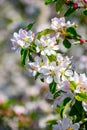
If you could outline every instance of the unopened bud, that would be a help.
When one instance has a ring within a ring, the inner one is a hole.
[[[83,0],[85,4],[86,3],[87,5],[87,0]]]
[[[74,8],[78,8],[78,5],[79,4],[75,3],[72,5]]]
[[[80,43],[85,43],[87,41],[85,39],[81,38],[80,41]]]

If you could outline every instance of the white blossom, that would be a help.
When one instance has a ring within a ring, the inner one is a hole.
[[[41,55],[47,55],[56,54],[56,51],[59,50],[59,46],[57,45],[56,38],[54,37],[51,38],[50,36],[42,36],[39,41],[37,38],[35,41],[36,46],[37,44],[36,51],[38,54],[40,51]]]
[[[74,72],[74,75],[71,79],[71,81],[74,81],[76,85],[75,93],[87,93],[87,78],[85,74],[81,74],[79,75],[78,73]]]
[[[58,121],[58,124],[54,125],[53,126],[53,130],[78,130],[80,126],[78,125],[80,124],[76,123],[73,124],[71,120],[65,117],[63,119]]]
[[[20,29],[18,33],[14,32],[13,37],[11,40],[12,41],[13,49],[16,50],[20,48],[27,48],[31,45],[30,44],[34,39],[34,33],[32,31],[28,31],[21,29]]]
[[[22,106],[16,105],[16,107],[15,105],[13,109],[15,113],[20,115],[21,114],[26,114],[27,112],[26,108]]]
[[[73,25],[75,24],[73,23],[72,25],[70,21],[68,21],[66,22],[64,17],[58,18],[56,17],[52,19],[51,22],[51,29],[58,31],[63,30],[61,29],[69,27]]]

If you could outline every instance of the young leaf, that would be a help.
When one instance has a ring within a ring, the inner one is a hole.
[[[60,97],[61,93],[67,93],[62,90],[58,90],[60,91],[55,92],[53,96],[54,99],[56,99],[59,95]]]
[[[66,29],[66,32],[69,34],[66,34],[72,38],[77,38],[75,37],[79,36],[76,31],[73,27],[70,27]]]
[[[49,83],[50,92],[53,94],[56,90],[56,87],[57,83],[53,81],[50,85]]]
[[[62,6],[63,6],[64,0],[57,0],[56,6],[56,10],[57,12],[61,10]]]
[[[84,15],[87,16],[87,10],[86,8],[83,12]]]
[[[44,78],[43,78],[39,80],[43,81],[41,82],[44,82]]]
[[[45,4],[49,4],[57,1],[58,0],[45,0]]]
[[[66,48],[70,48],[71,47],[71,43],[66,39],[63,41],[63,44]]]
[[[82,106],[82,102],[80,101],[75,100],[75,102],[71,108],[70,113],[69,111],[69,116],[75,117],[74,121],[78,122],[79,121],[83,118],[82,117],[84,118],[85,114],[84,110]]]
[[[31,23],[25,28],[27,31],[32,29],[32,28],[35,23],[34,21],[33,23]]]
[[[29,52],[29,60],[32,62],[34,62],[34,60],[31,54]]]
[[[28,52],[28,50],[26,49],[21,49],[21,61],[22,65],[25,65],[26,59]]]
[[[32,52],[36,52],[36,47],[35,43],[31,43],[31,45],[29,51]]]
[[[35,81],[37,79],[40,74],[38,71],[37,74],[35,76]]]
[[[37,38],[38,39],[42,38],[40,37],[42,36],[53,33],[55,33],[55,31],[51,29],[46,29],[38,33]]]
[[[73,92],[76,88],[76,83],[74,81],[70,81],[70,88]]]
[[[52,125],[57,124],[57,123],[56,119],[51,119],[46,121],[47,124],[51,124]]]
[[[56,56],[52,54],[53,55],[47,56],[50,62],[58,60],[57,59],[57,57]]]
[[[63,113],[66,108],[67,104],[72,100],[70,99],[72,98],[68,97],[64,99],[61,106],[60,107],[60,113],[61,117],[63,117]]]
[[[85,101],[86,100],[87,102],[87,93],[77,93],[75,97],[78,101]]]
[[[65,17],[70,16],[73,12],[77,11],[75,10],[77,9],[71,6],[64,15]]]

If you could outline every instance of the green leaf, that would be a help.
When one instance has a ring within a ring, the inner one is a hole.
[[[65,109],[67,109],[67,106],[70,101],[72,100],[70,99],[72,98],[68,97],[64,99],[61,106],[60,107],[60,116],[63,117]]]
[[[59,96],[62,94],[60,93],[66,93],[66,92],[62,90],[58,90],[60,91],[55,92],[53,96],[54,100],[55,99]]]
[[[70,48],[71,47],[71,43],[66,39],[64,39],[63,44],[66,48]]]
[[[64,15],[65,17],[70,15],[77,10],[75,9],[77,8],[75,8],[71,6]]]
[[[37,39],[40,39],[41,37],[42,36],[53,33],[55,33],[55,31],[51,29],[46,29],[42,31],[37,34]]]
[[[36,52],[36,46],[34,42],[33,41],[29,47],[29,51],[32,52]]]
[[[50,62],[58,60],[57,59],[57,57],[56,56],[52,54],[53,55],[47,56]]]
[[[85,112],[82,106],[82,102],[80,101],[75,100],[75,104],[74,102],[73,106],[71,106],[71,109],[69,113],[69,116],[74,117],[74,122],[77,122],[82,120],[83,117],[84,119],[85,113]]]
[[[57,1],[58,0],[45,0],[45,4],[49,4]]]
[[[47,124],[51,124],[52,125],[57,124],[57,122],[54,118],[53,120],[51,119],[52,120],[47,120],[46,122]]]
[[[78,101],[87,101],[87,93],[77,93],[75,97]]]
[[[25,65],[26,59],[28,52],[28,50],[26,49],[21,49],[21,61],[22,65]]]
[[[56,6],[56,10],[57,12],[61,10],[62,6],[63,6],[64,0],[57,0]]]
[[[71,37],[72,38],[77,38],[75,37],[79,36],[76,31],[75,29],[76,28],[70,27],[66,29],[67,35]]]
[[[87,16],[87,10],[86,8],[83,12],[84,15]]]
[[[40,74],[38,71],[35,76],[35,81],[37,79]]]
[[[53,94],[56,90],[57,83],[53,81],[50,85],[49,83],[50,92]]]
[[[25,28],[28,32],[29,29],[30,31],[31,29],[35,23],[34,21],[33,23],[31,23]]]
[[[74,81],[70,81],[70,88],[73,92],[75,90],[77,85],[76,84]]]
[[[30,53],[29,54],[29,60],[32,62],[34,62],[34,59]]]
[[[44,82],[44,78],[43,78],[39,80],[43,81],[41,82]]]

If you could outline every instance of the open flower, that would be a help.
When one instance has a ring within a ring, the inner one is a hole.
[[[56,51],[59,50],[59,46],[58,46],[56,41],[56,37],[52,37],[50,35],[46,36],[42,36],[39,41],[37,38],[35,41],[35,43],[37,47],[36,48],[36,52],[39,53],[40,51],[41,55],[47,55],[56,54]]]
[[[80,126],[78,125],[80,124],[76,123],[73,124],[71,120],[65,117],[64,116],[63,120],[61,120],[57,123],[59,124],[53,125],[53,130],[78,130]]]
[[[29,62],[28,65],[29,71],[30,71],[32,76],[35,76],[37,73],[37,71],[40,75],[40,69],[41,71],[42,67],[46,66],[48,63],[47,58],[43,56],[38,57],[40,56],[35,56],[34,58],[34,62]],[[39,77],[40,79],[40,76]]]
[[[78,73],[74,72],[74,75],[71,79],[71,81],[74,81],[76,85],[75,93],[87,93],[87,76],[86,78],[85,74],[81,74],[79,75]]]
[[[64,17],[58,18],[56,17],[52,19],[51,22],[51,29],[58,31],[63,30],[61,29],[66,28],[71,26],[74,25],[70,23],[72,22],[68,21],[66,22]]]
[[[11,40],[12,41],[13,49],[16,50],[20,48],[27,48],[31,45],[30,44],[34,39],[34,33],[32,31],[28,31],[21,29],[20,29],[18,33],[14,32],[13,37]]]
[[[57,67],[56,62],[52,62],[50,63],[46,66],[45,66],[40,69],[40,74],[41,72],[44,76],[47,83],[49,84],[54,80],[57,84],[58,80],[58,73],[57,69],[58,65]]]

